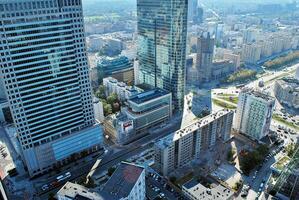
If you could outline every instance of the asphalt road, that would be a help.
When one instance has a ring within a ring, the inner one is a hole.
[[[152,130],[150,134],[126,146],[122,146],[123,150],[114,153],[113,150],[108,151],[108,153],[101,158],[102,160],[100,165],[96,173],[101,173],[105,171],[123,161],[129,158],[142,152],[147,149],[152,145],[154,141],[163,137],[167,135],[172,132],[176,131],[180,127],[180,123],[181,118],[178,116],[173,119],[171,123],[163,127],[159,127]],[[80,164],[80,166],[68,170],[73,175],[68,179],[53,187],[46,191],[41,190],[42,185],[46,184],[50,184],[56,180],[56,178],[59,174],[49,179],[45,182],[39,185],[38,193],[40,198],[43,199],[47,198],[49,193],[53,192],[53,193],[57,192],[60,187],[67,181],[75,181],[82,177],[86,177],[96,160],[83,164]]]

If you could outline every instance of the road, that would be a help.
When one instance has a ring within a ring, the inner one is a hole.
[[[101,156],[97,159],[102,159],[100,166],[96,170],[96,174],[100,174],[105,171],[123,161],[135,155],[139,154],[153,145],[153,141],[161,138],[167,135],[172,132],[176,131],[180,126],[181,116],[176,116],[172,119],[171,123],[163,127],[156,128],[152,130],[150,134],[126,146],[123,146],[121,151],[113,152],[113,150],[109,150],[107,154],[103,157]],[[96,160],[93,160],[84,164],[80,164],[80,166],[67,170],[71,172],[72,176],[69,180],[68,178],[67,181],[74,181],[86,176],[89,172]],[[39,191],[38,192],[41,199],[47,198],[49,193],[53,192],[57,192],[59,187],[61,187],[65,182],[55,186],[46,191],[42,191],[40,188],[45,184],[50,184],[56,180],[57,175],[50,178],[45,182],[38,184]]]

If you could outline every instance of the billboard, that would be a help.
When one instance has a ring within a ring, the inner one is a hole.
[[[128,133],[134,129],[133,122],[133,120],[129,120],[127,121],[122,123],[121,128],[122,126],[122,132],[127,133]]]

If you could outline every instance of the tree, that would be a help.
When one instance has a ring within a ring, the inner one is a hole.
[[[107,103],[112,105],[114,103],[118,103],[119,99],[118,101],[118,97],[116,93],[113,93],[107,97]]]
[[[112,176],[112,175],[116,169],[115,167],[110,167],[108,170],[108,174],[107,172],[108,176]]]
[[[172,176],[169,178],[170,182],[175,183],[177,179],[176,178],[175,176]]]
[[[232,150],[228,151],[227,155],[227,159],[229,162],[233,162],[233,158],[236,152],[234,149],[230,149]]]
[[[299,146],[297,143],[296,145],[293,143],[290,144],[285,147],[285,148],[288,156],[291,157],[293,156],[296,150]]]
[[[111,105],[106,103],[107,102],[103,102],[104,115],[106,116],[112,114],[112,106]]]
[[[116,102],[117,103],[113,103],[112,108],[113,113],[120,111],[120,104]]]
[[[48,194],[48,200],[56,200],[55,196],[56,195],[52,192]]]
[[[89,175],[87,178],[87,184],[85,186],[89,188],[93,188],[97,185],[94,183],[94,181]]]
[[[101,84],[95,94],[97,98],[98,97],[100,99],[105,99],[106,98],[105,91],[105,87],[102,85]]]

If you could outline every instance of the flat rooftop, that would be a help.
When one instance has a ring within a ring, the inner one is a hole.
[[[124,162],[122,162],[117,168],[106,184],[103,189],[104,192],[109,195],[114,199],[121,199],[127,197],[130,193],[132,189],[141,175],[144,169],[143,167],[136,165]]]
[[[255,96],[255,97],[263,99],[266,101],[275,101],[275,98],[269,95],[253,89],[251,88],[246,88],[242,90],[242,93],[244,93]]]
[[[80,200],[108,200],[109,198],[110,197],[98,193],[78,184],[70,183],[72,182],[68,182],[57,192],[57,196],[61,196],[66,197],[71,199]]]
[[[180,129],[175,132],[168,135],[159,140],[156,144],[160,147],[165,148],[172,144],[173,144],[173,142],[193,132],[198,129],[207,125],[221,117],[229,113],[233,113],[233,111],[226,109],[225,109],[209,115],[203,118],[199,119],[196,120],[189,125],[185,127]]]
[[[164,95],[171,94],[165,90],[158,88],[157,88],[144,92],[141,93],[132,97],[129,101],[130,101],[137,104],[145,103],[145,102],[155,99],[159,97],[166,96]]]
[[[191,194],[196,197],[198,198],[196,199],[207,200],[216,200],[214,199],[221,200],[226,200],[230,198],[233,194],[233,192],[229,189],[228,189],[223,186],[219,184],[210,184],[212,185],[211,188],[208,188],[203,185],[195,180],[194,179],[190,181],[183,185],[184,190],[189,191],[187,192]]]
[[[215,113],[213,113],[203,118],[199,119],[192,123],[188,126],[185,127],[175,132],[174,136],[173,141],[175,141],[194,131],[207,125],[220,118],[229,113],[233,113],[234,111],[226,109],[219,111]]]

